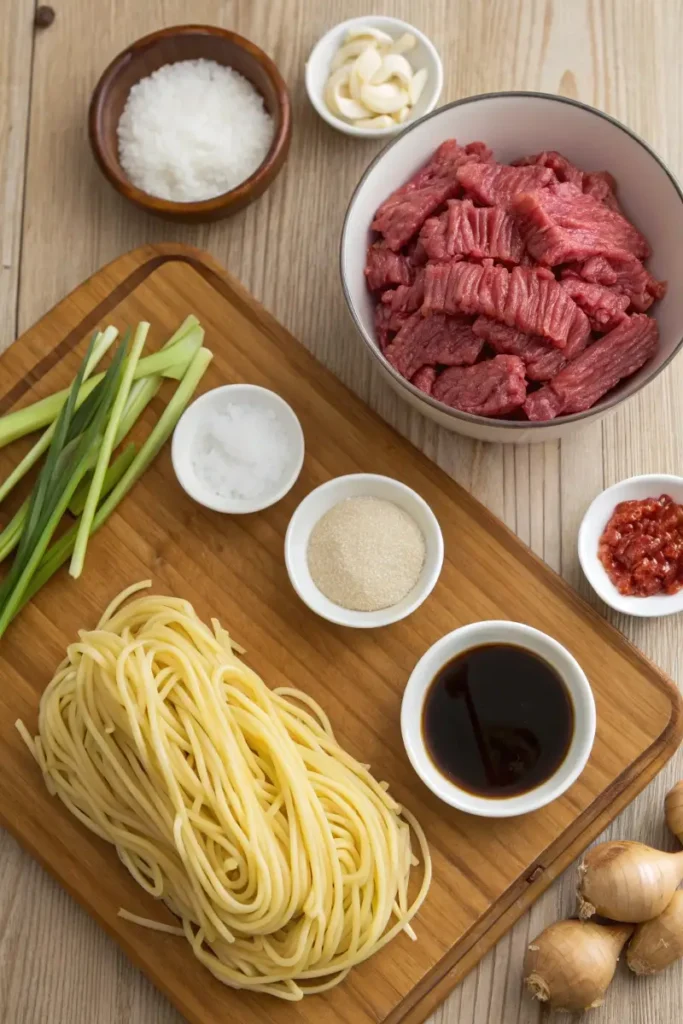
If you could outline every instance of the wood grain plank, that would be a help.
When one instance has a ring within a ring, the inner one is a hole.
[[[362,355],[342,307],[330,250],[335,248],[346,197],[379,144],[346,139],[323,126],[306,105],[301,76],[306,53],[325,26],[368,10],[362,0],[331,0],[314,5],[301,0],[194,0],[190,14],[186,0],[119,0],[113,5],[61,0],[54,25],[39,38],[35,71],[19,328],[23,330],[72,287],[118,253],[148,240],[183,240],[209,248],[308,346],[377,410],[531,542],[532,546],[585,594],[575,556],[575,528],[589,500],[603,484],[639,468],[676,470],[682,437],[680,372],[675,365],[641,400],[629,404],[616,429],[590,428],[543,457],[532,451],[526,466],[521,455],[451,437],[410,411],[378,379]],[[195,229],[175,228],[155,222],[121,203],[98,176],[86,147],[85,114],[89,94],[102,68],[119,49],[147,31],[191,19],[225,25],[250,36],[275,57],[294,93],[295,133],[290,162],[277,184],[253,207],[224,225]],[[497,88],[542,88],[580,97],[625,119],[659,149],[675,171],[683,169],[679,40],[683,23],[681,0],[479,0],[456,4],[444,0],[418,5],[410,0],[377,0],[372,10],[402,16],[426,29],[443,53],[446,75],[443,100]],[[10,1024],[72,1024],[68,993],[84,987],[80,961],[85,958],[108,983],[96,1004],[97,1023],[177,1021],[176,1015],[82,913],[76,909],[59,938],[68,948],[57,969],[53,958],[58,926],[52,911],[59,892],[9,841],[0,848],[0,890],[14,907],[36,897],[30,932],[16,933],[17,911],[8,912],[13,926],[0,939],[0,1015]],[[537,1010],[520,997],[518,964],[527,934],[523,921],[480,968],[492,978],[488,1018],[483,1018],[476,972],[460,988],[469,991],[461,1011],[457,993],[438,1014],[444,1024],[526,1024],[538,1019]],[[638,1024],[683,1018],[682,971],[638,986],[636,999],[627,975],[618,976],[605,1007],[593,1014],[596,1024]],[[621,835],[649,834],[662,841],[660,795],[683,764],[679,758],[615,826]],[[656,660],[681,680],[675,622],[641,628],[619,623]],[[570,873],[533,907],[531,932],[572,906]],[[31,957],[21,957],[10,1003],[6,998],[15,951],[38,947],[44,952],[41,964],[51,978],[32,995]],[[9,56],[0,63],[0,93],[8,82],[8,67],[29,34],[30,17],[22,13],[21,33],[7,32],[13,16],[0,22],[0,39],[12,39]],[[16,215],[22,204],[15,177],[1,178],[7,208]],[[11,337],[15,312],[2,293],[0,313]],[[508,970],[505,948],[516,951]],[[14,0],[12,13],[31,4]],[[19,116],[27,114],[22,92]],[[0,130],[0,150],[8,135]],[[292,245],[293,224],[299,244]]]
[[[17,328],[16,312],[18,295],[25,171],[33,53],[33,0],[20,0],[10,5],[0,22],[0,159],[0,352],[16,338]]]

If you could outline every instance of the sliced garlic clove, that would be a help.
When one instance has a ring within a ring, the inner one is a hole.
[[[351,97],[337,96],[337,104],[340,115],[344,118],[350,121],[355,121],[372,116],[373,111],[367,107],[364,103],[356,100]]]
[[[364,39],[355,39],[340,48],[330,65],[330,70],[333,71],[341,67],[350,60],[357,58],[362,52],[368,48],[375,48],[376,44],[372,40]]]
[[[361,102],[361,97],[360,95],[363,82],[356,71],[355,62],[351,66],[348,87],[350,96],[358,102]]]
[[[369,25],[363,25],[359,27],[350,29],[347,33],[346,40],[348,42],[355,39],[370,39],[375,41],[380,44],[391,45],[393,41],[392,37],[386,33]]]
[[[402,54],[409,51],[414,48],[417,42],[416,37],[411,33],[405,33],[394,41],[389,48],[389,52],[393,54]]]
[[[411,111],[410,106],[406,105],[392,115],[395,122],[401,124],[405,122],[409,118]]]
[[[331,112],[337,115],[341,114],[338,103],[339,98],[346,98],[348,95],[348,86],[351,68],[349,64],[343,67],[338,69],[331,74],[325,86],[324,97],[326,103]]]
[[[408,104],[408,91],[392,83],[384,83],[380,85],[372,85],[366,82],[361,89],[361,101],[369,110],[378,114],[392,114]]]
[[[395,126],[394,118],[387,114],[383,114],[372,117],[356,120],[355,127],[377,130],[381,130]]]
[[[426,69],[419,69],[414,75],[409,86],[408,87],[409,99],[410,104],[414,106],[418,101],[426,83],[428,75]]]
[[[381,69],[383,61],[379,53],[376,48],[373,46],[365,49],[359,56],[354,63],[352,71],[361,82],[367,82],[372,80],[374,75]]]
[[[413,77],[413,71],[411,66],[407,59],[401,55],[395,54],[388,54],[384,57],[380,57],[379,53],[377,53],[379,63],[372,76],[366,76],[368,81],[372,84],[381,84],[387,81],[393,77],[399,80],[403,86],[409,90]]]

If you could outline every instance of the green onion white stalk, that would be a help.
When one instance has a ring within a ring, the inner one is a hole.
[[[116,441],[117,434],[133,382],[133,378],[151,325],[141,321],[136,330],[130,352],[127,358],[102,441],[98,449],[96,462],[85,506],[79,526],[69,571],[72,577],[78,578],[82,572],[90,529],[101,494],[105,476]]]
[[[132,462],[138,450],[137,445],[131,442],[123,450],[109,465],[105,474],[102,489],[102,497],[108,495],[124,474]],[[76,518],[80,516],[84,510],[91,482],[87,476],[81,481],[68,506],[68,511]]]

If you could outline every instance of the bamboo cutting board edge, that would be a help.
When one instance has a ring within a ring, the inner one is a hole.
[[[419,1024],[434,1007],[583,848],[646,785],[676,749],[683,730],[680,694],[655,666],[649,665],[653,681],[664,690],[671,704],[671,716],[665,729],[653,742],[538,858],[539,877],[531,883],[528,876],[517,879],[386,1019],[388,1024]],[[9,410],[38,378],[50,369],[122,299],[158,267],[170,260],[187,263],[234,304],[241,303],[270,338],[279,343],[286,332],[263,308],[206,253],[181,245],[166,244],[145,246],[114,260],[63,300],[27,333],[39,334],[41,325],[61,310],[69,308],[77,294],[103,291],[103,298],[92,306],[54,350],[34,364],[0,401],[0,412]],[[514,544],[516,556],[528,564],[568,602],[576,605],[604,630],[606,622],[492,514],[459,487],[461,502],[476,510],[479,521],[485,520],[488,531]],[[138,965],[148,970],[124,940],[72,886],[66,888],[105,927]],[[21,828],[9,821],[4,824],[47,870],[59,877],[57,872]],[[339,381],[325,374],[325,382],[332,389],[343,392],[350,416],[355,408],[367,414],[367,407]],[[643,655],[614,629],[613,638],[632,661],[647,662]],[[292,358],[303,367],[316,368],[319,364],[301,345],[292,350]],[[177,995],[163,977],[152,975],[156,984],[178,1005]],[[429,476],[441,476],[439,468],[421,456],[421,466]],[[394,430],[377,418],[378,428],[392,435]],[[3,358],[3,363],[12,363],[12,348]],[[192,1011],[179,1005],[189,1016]]]

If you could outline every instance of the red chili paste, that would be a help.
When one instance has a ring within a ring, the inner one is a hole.
[[[617,505],[601,537],[599,545],[599,557],[611,580],[621,594],[633,596],[651,596],[657,594],[674,594],[683,587],[683,507],[666,494],[658,498],[624,501]]]

